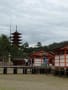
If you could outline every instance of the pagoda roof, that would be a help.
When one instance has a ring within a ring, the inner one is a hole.
[[[21,32],[20,34],[17,30],[13,33],[11,34],[13,35],[21,35]]]

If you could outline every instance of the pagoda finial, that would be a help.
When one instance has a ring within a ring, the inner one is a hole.
[[[17,31],[17,24],[16,26],[16,33]]]

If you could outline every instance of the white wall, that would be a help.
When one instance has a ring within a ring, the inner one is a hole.
[[[68,68],[68,53],[66,56],[66,62],[65,64],[65,59],[64,55],[60,55],[60,61],[59,59],[59,55],[56,55],[55,58],[55,66],[56,66],[60,67],[58,66],[63,67],[66,65]],[[59,63],[60,63],[60,64],[59,65]]]
[[[34,66],[42,66],[40,65],[44,62],[41,62],[41,59],[36,59],[35,57],[34,62]],[[42,58],[42,60],[43,60],[43,59]]]
[[[60,58],[59,55],[56,55],[55,58],[55,66],[56,66],[60,67],[58,66],[63,67],[65,66],[65,60],[64,55],[60,55]]]

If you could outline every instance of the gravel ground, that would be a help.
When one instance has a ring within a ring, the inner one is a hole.
[[[23,75],[21,74],[19,75],[20,74],[16,75],[9,74],[11,75],[7,74],[9,75],[4,75],[0,74],[0,90],[68,90],[68,78],[60,77],[56,76],[58,77],[51,75],[31,75],[27,74],[29,75]]]

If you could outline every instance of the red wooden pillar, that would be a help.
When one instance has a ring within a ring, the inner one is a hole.
[[[60,51],[59,53],[59,68],[60,66]]]
[[[64,61],[65,65],[65,69],[66,67],[66,49],[64,49],[64,57],[65,63]]]
[[[42,55],[41,58],[41,65],[43,61]]]

